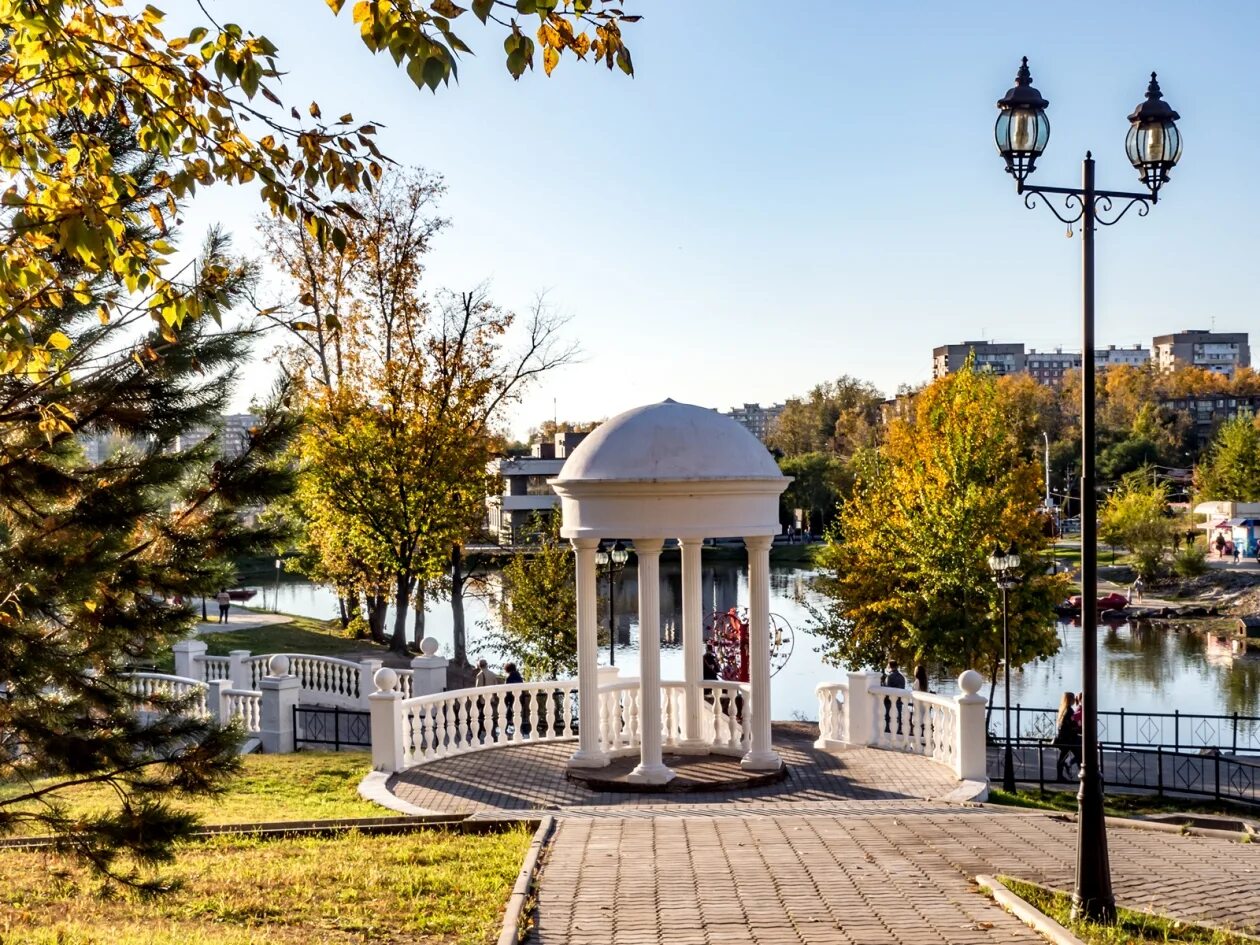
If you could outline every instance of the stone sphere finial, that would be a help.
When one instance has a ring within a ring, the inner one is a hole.
[[[269,675],[278,677],[289,675],[290,662],[289,657],[283,654],[276,654],[271,656],[268,662],[268,671]]]
[[[421,653],[426,657],[430,658],[436,655],[440,646],[439,642],[434,637],[425,637],[421,642],[420,647]]]
[[[398,675],[396,671],[388,667],[382,667],[375,672],[373,679],[375,685],[380,692],[389,692],[394,691],[398,683]]]
[[[958,676],[958,684],[961,690],[968,696],[976,695],[982,687],[984,682],[984,678],[980,673],[973,669],[968,669]]]

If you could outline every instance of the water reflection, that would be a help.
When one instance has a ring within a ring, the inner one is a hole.
[[[1260,657],[1233,657],[1226,637],[1205,631],[1203,622],[1176,625],[1112,623],[1099,627],[1100,708],[1218,714],[1260,715]],[[802,602],[812,599],[809,570],[793,567],[771,568],[771,609],[796,630],[796,646],[790,661],[773,679],[772,703],[774,718],[817,717],[814,688],[820,680],[840,678],[843,670],[823,665],[817,652],[818,640],[808,633],[809,615]],[[1026,706],[1056,706],[1061,692],[1080,690],[1081,630],[1068,623],[1059,623],[1060,652],[1049,659],[1030,664],[1012,675],[1012,699]],[[681,574],[678,556],[666,556],[661,563],[661,596],[662,674],[666,679],[682,677]],[[747,569],[737,560],[707,560],[701,573],[704,615],[748,605]],[[617,663],[626,674],[637,674],[637,572],[632,563],[619,575],[615,589]],[[327,619],[338,613],[332,593],[305,583],[281,584],[279,610]],[[466,604],[470,657],[484,656],[497,663],[501,658],[483,648],[484,628],[493,610],[485,598],[470,598]],[[439,602],[428,607],[425,632],[437,639],[449,655],[451,641],[450,605]],[[598,617],[605,634],[609,617],[607,579],[600,579]],[[274,588],[260,586],[261,595],[252,602],[269,608],[275,604]],[[952,678],[933,680],[936,691],[953,692]],[[606,642],[600,653],[601,665],[609,662]]]

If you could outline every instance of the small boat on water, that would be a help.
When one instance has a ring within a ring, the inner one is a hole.
[[[251,600],[257,593],[256,589],[243,588],[229,589],[228,594],[232,601],[243,602]]]
[[[1115,592],[1096,598],[1096,610],[1101,611],[1123,611],[1128,607],[1129,601],[1127,597]],[[1057,612],[1063,615],[1079,614],[1082,607],[1082,595],[1074,595],[1056,608]]]

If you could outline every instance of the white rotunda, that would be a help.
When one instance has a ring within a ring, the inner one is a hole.
[[[791,480],[783,475],[764,444],[737,422],[710,409],[667,400],[629,410],[603,423],[574,450],[551,485],[561,498],[562,536],[570,539],[576,551],[579,718],[579,746],[569,763],[571,767],[600,767],[609,764],[609,747],[601,744],[597,658],[597,550],[601,540],[632,540],[638,562],[640,662],[639,699],[640,760],[629,779],[650,784],[667,783],[674,775],[662,758],[659,559],[665,539],[675,538],[681,547],[685,712],[678,752],[709,752],[702,730],[704,696],[701,581],[701,546],[705,538],[742,538],[747,549],[749,573],[749,699],[742,712],[750,721],[750,739],[740,764],[751,771],[777,770],[782,764],[771,743],[770,686],[769,553],[774,536],[779,533],[779,497]]]

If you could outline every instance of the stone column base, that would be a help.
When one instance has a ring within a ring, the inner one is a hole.
[[[584,769],[605,767],[609,765],[610,759],[605,753],[598,751],[593,752],[578,750],[567,761],[567,768],[580,768]]]
[[[706,755],[712,753],[712,745],[708,742],[702,739],[697,739],[693,740],[684,740],[668,748],[668,752],[680,755]]]
[[[627,775],[627,780],[635,783],[658,784],[666,784],[676,777],[676,773],[664,764],[646,765],[640,764]]]
[[[745,770],[756,771],[777,771],[783,766],[783,762],[776,752],[772,751],[757,753],[749,752],[740,760],[740,767]]]

